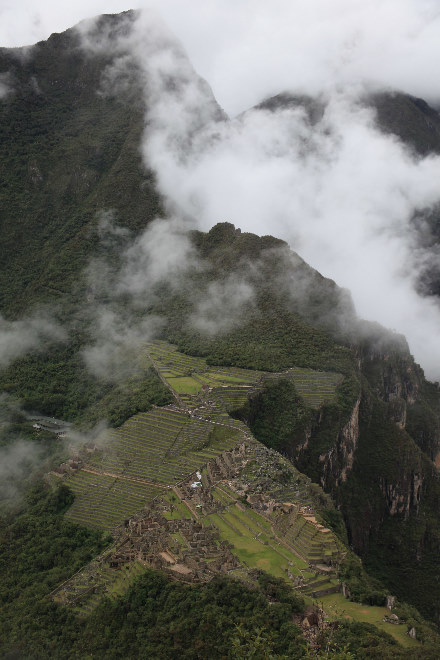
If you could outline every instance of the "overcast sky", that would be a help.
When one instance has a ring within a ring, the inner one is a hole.
[[[197,71],[209,81],[219,102],[232,115],[254,104],[263,97],[285,88],[293,88],[311,92],[320,90],[328,84],[344,83],[351,80],[373,81],[400,88],[432,100],[440,99],[440,0],[149,0],[137,0],[136,6],[155,6],[171,28],[181,39]],[[57,0],[0,0],[0,45],[11,46],[30,44],[71,26],[84,18],[103,13],[113,13],[136,7],[123,0],[77,0],[73,3]]]

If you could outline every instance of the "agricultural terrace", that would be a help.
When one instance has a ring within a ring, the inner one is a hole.
[[[323,372],[305,368],[294,367],[284,372],[275,374],[232,367],[208,366],[205,359],[186,355],[179,352],[175,346],[163,341],[156,341],[147,345],[147,355],[163,380],[173,392],[180,404],[190,409],[196,408],[202,405],[208,405],[210,415],[224,415],[243,406],[248,396],[261,387],[264,381],[277,379],[281,376],[289,378],[293,381],[296,389],[307,405],[313,408],[318,408],[324,404],[335,400],[337,387],[342,381],[343,375],[333,372]]]
[[[111,530],[133,514],[165,489],[177,483],[218,455],[238,443],[242,436],[241,430],[190,417],[187,413],[169,407],[165,407],[136,415],[119,428],[106,431],[101,438],[104,445],[102,450],[91,455],[86,466],[70,477],[67,483],[77,496],[67,515],[70,520],[86,525]]]
[[[258,390],[266,378],[278,378],[281,374],[271,374],[238,368],[212,367],[202,358],[188,356],[178,352],[176,347],[162,341],[155,341],[147,345],[147,355],[162,379],[173,392],[180,407],[170,406],[135,415],[119,428],[106,431],[101,439],[104,448],[90,456],[86,467],[69,478],[69,485],[77,496],[67,515],[72,521],[104,529],[112,529],[165,489],[178,483],[194,471],[202,468],[208,461],[234,446],[249,431],[243,422],[231,418],[228,413],[243,406],[250,394]],[[339,374],[315,371],[308,369],[292,368],[282,375],[293,379],[298,392],[310,406],[316,407],[334,398],[336,388],[342,378]],[[282,500],[287,501],[294,493],[288,489]]]
[[[312,566],[324,561],[337,551],[333,535],[329,530],[322,531],[313,526],[309,529],[308,523],[303,516],[298,515],[298,524],[295,529],[289,529],[290,534],[285,535],[285,530],[281,531],[276,523],[237,500],[237,495],[223,483],[217,485],[212,491],[213,498],[220,505],[220,509],[204,517],[204,523],[216,525],[222,539],[228,541],[233,547],[233,551],[245,567],[262,569],[275,576],[289,580],[296,580],[302,592],[307,595],[313,596],[329,591],[337,591],[340,587],[333,573],[323,574]]]
[[[84,469],[77,472],[69,479],[68,484],[75,494],[75,501],[66,514],[66,518],[73,522],[90,527],[111,530],[150,500],[163,491],[159,487],[134,481],[122,477],[115,477],[97,472],[91,472]]]
[[[305,577],[313,576],[308,571],[307,563],[292,552],[277,540],[270,529],[268,530],[264,525],[264,520],[254,512],[250,515],[244,510],[240,510],[236,504],[231,503],[220,513],[214,513],[206,516],[205,521],[214,525],[219,530],[221,539],[228,541],[233,547],[233,551],[241,563],[248,568],[260,568],[277,577],[286,578],[288,568],[293,575],[301,575],[303,570]]]
[[[308,515],[299,513],[294,508],[289,516],[276,513],[272,514],[272,518],[275,527],[294,551],[301,556],[307,559],[308,563],[313,564],[325,564],[338,559],[339,551],[335,538],[332,532],[318,523],[312,514]]]
[[[305,403],[312,408],[317,409],[326,403],[332,402],[336,400],[336,389],[343,379],[343,375],[335,372],[323,372],[305,368],[293,367],[281,375],[292,380],[298,395],[302,397]],[[267,380],[276,380],[281,374],[269,374],[264,378]]]
[[[75,613],[86,617],[100,602],[104,596],[114,601],[118,596],[122,595],[138,576],[146,571],[145,565],[138,561],[128,563],[118,572],[109,567],[108,561],[115,549],[114,546],[109,548],[101,555],[93,560],[79,571],[66,582],[59,586],[52,594],[53,598],[56,603],[73,606]]]
[[[240,405],[261,381],[262,372],[230,367],[215,367],[208,365],[205,359],[186,355],[178,352],[177,347],[162,341],[156,341],[147,345],[148,356],[161,377],[172,390],[180,402],[189,408],[198,406],[206,397],[211,398],[211,389],[235,386],[235,391],[240,391],[241,397],[239,401]],[[220,410],[224,411],[234,409],[225,401],[227,407]]]

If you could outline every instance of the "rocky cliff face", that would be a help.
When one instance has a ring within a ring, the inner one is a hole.
[[[419,474],[412,470],[406,474],[404,480],[397,484],[388,484],[386,479],[382,478],[379,479],[380,488],[385,498],[389,514],[391,515],[402,514],[405,520],[408,519],[412,509],[418,514],[424,478],[423,480],[421,465]]]
[[[319,455],[319,461],[322,465],[321,484],[326,490],[332,490],[347,480],[348,473],[352,470],[355,458],[356,450],[359,440],[359,412],[361,400],[360,394],[354,405],[349,419],[340,430],[334,447]]]

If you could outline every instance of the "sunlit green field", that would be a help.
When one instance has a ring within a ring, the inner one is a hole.
[[[183,393],[190,394],[196,394],[202,389],[203,385],[199,382],[193,378],[189,377],[168,377],[167,381],[172,388],[179,394]]]

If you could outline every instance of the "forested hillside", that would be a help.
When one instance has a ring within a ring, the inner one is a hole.
[[[97,243],[96,213],[109,208],[126,228],[139,229],[160,213],[160,200],[154,185],[154,175],[142,167],[139,144],[143,128],[143,100],[135,72],[125,95],[121,95],[104,85],[104,77],[114,58],[105,52],[91,54],[83,48],[80,33],[73,29],[35,45],[30,52],[21,53],[19,49],[0,49],[0,70],[7,73],[13,92],[0,104],[1,158],[1,206],[8,211],[2,215],[2,309],[10,313],[18,313],[37,302],[57,299],[61,295],[75,290],[80,272]],[[97,34],[108,29],[110,39],[123,30],[127,17],[123,15],[103,19],[101,28],[97,25]]]

